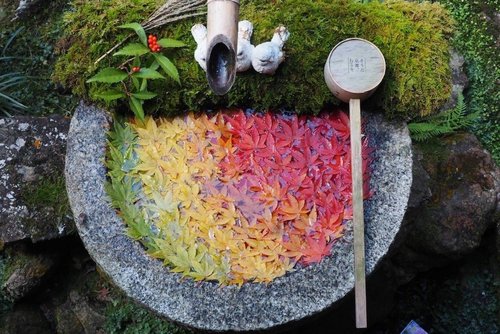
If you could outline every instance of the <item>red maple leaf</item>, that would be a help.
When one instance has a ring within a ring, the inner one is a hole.
[[[328,243],[326,238],[324,234],[321,234],[318,239],[314,239],[310,236],[306,236],[306,244],[307,242],[306,248],[302,250],[303,257],[300,261],[307,265],[313,263],[318,262],[325,256],[330,255],[333,243]]]

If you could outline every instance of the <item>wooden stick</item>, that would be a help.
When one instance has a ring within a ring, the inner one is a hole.
[[[361,129],[360,99],[350,99],[350,120],[351,142],[352,196],[354,233],[354,254],[355,294],[356,328],[367,328],[366,296],[365,269],[364,221],[363,206],[363,185],[362,162]]]
[[[129,34],[127,37],[120,42],[116,44],[104,54],[100,57],[94,62],[94,65],[96,65],[102,60],[105,58],[115,50],[126,42],[129,38],[133,36],[133,34]]]

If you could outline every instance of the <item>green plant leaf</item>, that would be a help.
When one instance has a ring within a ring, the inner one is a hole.
[[[138,23],[134,23],[136,22],[132,23],[126,24],[119,26],[119,28],[128,29],[134,30],[139,37],[140,40],[144,46],[147,46],[147,40],[146,33],[143,27]]]
[[[112,55],[114,56],[118,56],[122,55],[129,56],[138,56],[143,55],[151,51],[145,46],[139,43],[131,43],[124,47],[120,50]]]
[[[86,81],[88,83],[94,82],[109,83],[117,83],[123,81],[128,75],[127,73],[121,70],[114,68],[109,67],[111,68],[106,68],[102,70],[97,74],[91,78]]]
[[[139,91],[146,91],[147,89],[148,81],[147,79],[143,79],[141,84],[140,87]]]
[[[142,101],[138,99],[135,97],[131,96],[129,101],[131,110],[133,111],[136,116],[137,117],[142,121],[144,121],[144,112],[142,104]]]
[[[132,73],[132,77],[144,79],[165,79],[165,77],[158,72],[158,71],[147,68],[142,68],[140,71],[133,74]]]
[[[134,59],[132,63],[132,66],[141,67],[141,60],[139,56],[135,56],[137,57],[134,57]]]
[[[0,110],[7,114],[10,111],[14,111],[27,109],[27,106],[24,105],[18,101],[11,97],[7,95],[0,92]]]
[[[131,76],[131,79],[134,86],[135,90],[139,91],[141,86],[141,85],[138,78],[133,76]]]
[[[160,39],[157,43],[162,47],[167,48],[175,48],[184,47],[187,45],[182,42],[177,40],[165,38],[164,39]]]
[[[98,98],[102,99],[106,101],[111,101],[126,97],[126,95],[122,92],[118,90],[106,90],[108,91],[101,92],[95,95]]]
[[[133,93],[132,96],[140,100],[148,100],[153,98],[157,96],[157,94],[155,93],[145,91],[141,91],[143,92]]]
[[[160,66],[157,61],[153,61],[153,63],[148,67],[153,70],[157,70]]]
[[[174,64],[166,57],[162,55],[154,53],[153,54],[153,55],[158,63],[168,76],[169,76],[173,79],[180,84],[179,75],[178,71]]]

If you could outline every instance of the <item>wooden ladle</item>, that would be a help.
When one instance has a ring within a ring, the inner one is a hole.
[[[362,147],[361,142],[361,126],[360,103],[374,92],[383,79],[386,69],[385,59],[381,51],[372,43],[366,40],[358,38],[349,38],[336,45],[331,52],[325,65],[324,72],[326,83],[333,94],[343,102],[349,103],[350,107],[352,190],[354,237],[354,260],[356,324],[356,328],[367,328],[366,298],[365,265],[364,224],[363,203]]]

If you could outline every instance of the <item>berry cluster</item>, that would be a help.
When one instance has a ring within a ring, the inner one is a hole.
[[[132,72],[135,73],[139,72],[140,71],[140,67],[136,66],[132,67]]]
[[[152,52],[159,52],[161,49],[159,45],[157,43],[157,37],[153,35],[149,35],[148,39],[148,43],[149,47]]]

